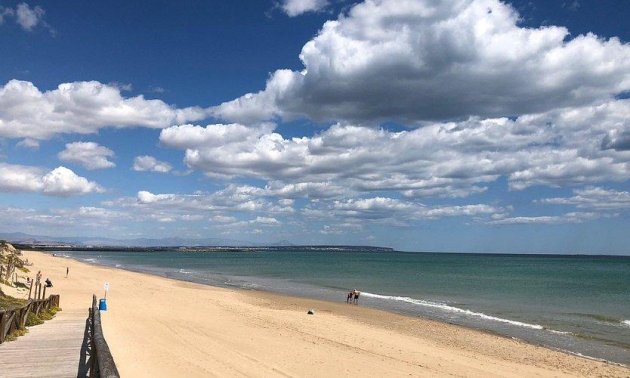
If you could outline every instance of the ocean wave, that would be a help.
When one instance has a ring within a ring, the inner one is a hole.
[[[183,269],[181,269],[180,268],[179,273],[184,274],[192,274],[192,272],[191,271],[187,271]]]
[[[626,327],[630,327],[630,320],[626,320],[616,317],[604,315],[596,314],[576,314],[583,316],[593,319],[600,323],[620,327],[618,326]]]
[[[575,335],[571,332],[565,331],[559,331],[547,328],[543,328],[546,330],[550,332],[555,334],[566,335]]]
[[[88,259],[84,259],[84,261],[93,263],[97,262],[97,259],[93,258],[86,258]]]
[[[122,265],[120,264],[115,264],[115,267],[118,268],[122,267]]]
[[[441,303],[400,296],[389,296],[363,292],[362,295],[366,297],[404,302],[426,307],[441,309],[448,312],[457,313],[469,316],[481,318],[481,319],[494,321],[513,325],[528,328],[540,330],[546,329],[542,325],[526,323],[502,318],[497,317],[478,312],[451,306]]]

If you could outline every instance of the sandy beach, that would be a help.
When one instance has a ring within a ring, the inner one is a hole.
[[[630,377],[630,368],[579,357],[510,339],[453,325],[395,314],[345,303],[343,298],[337,303],[290,297],[257,291],[232,290],[178,281],[150,275],[91,265],[43,253],[26,251],[25,255],[33,264],[31,275],[40,270],[54,282],[54,288],[48,292],[61,294],[61,306],[64,310],[85,309],[86,315],[93,293],[102,296],[104,283],[109,282],[108,311],[103,313],[104,333],[122,377],[291,376],[469,376],[473,377],[506,376],[518,377],[531,376],[601,376]],[[307,309],[315,309],[315,315],[307,315]],[[66,267],[70,269],[69,277],[65,279]]]

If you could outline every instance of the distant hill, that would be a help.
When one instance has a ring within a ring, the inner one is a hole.
[[[214,238],[203,238],[193,239],[176,237],[160,238],[147,238],[121,239],[94,237],[56,237],[37,235],[32,235],[19,232],[14,233],[0,233],[0,239],[4,239],[13,243],[37,245],[45,245],[98,246],[135,247],[159,247],[194,246],[259,246],[267,244],[255,243],[248,241],[230,239]]]

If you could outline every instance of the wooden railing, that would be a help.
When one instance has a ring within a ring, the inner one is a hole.
[[[59,307],[60,299],[60,295],[50,295],[49,298],[36,300],[29,299],[27,303],[21,307],[9,310],[0,310],[0,344],[3,343],[8,335],[17,330],[25,328],[28,314],[30,312],[38,314],[43,310],[47,310],[53,307]]]
[[[112,356],[102,331],[100,312],[98,308],[96,297],[97,296],[93,295],[92,307],[90,309],[90,341],[91,351],[90,355],[91,361],[90,372],[89,377],[119,378],[120,376],[118,372]]]

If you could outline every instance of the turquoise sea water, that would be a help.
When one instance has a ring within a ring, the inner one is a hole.
[[[344,301],[347,291],[354,288],[362,291],[361,304],[416,316],[421,316],[490,331],[571,352],[630,365],[630,257],[560,256],[416,253],[322,252],[306,252],[297,250],[292,252],[246,252],[208,253],[155,252],[147,253],[125,252],[60,252],[65,255],[84,261],[157,274],[173,278],[213,285],[265,290],[335,301]]]

